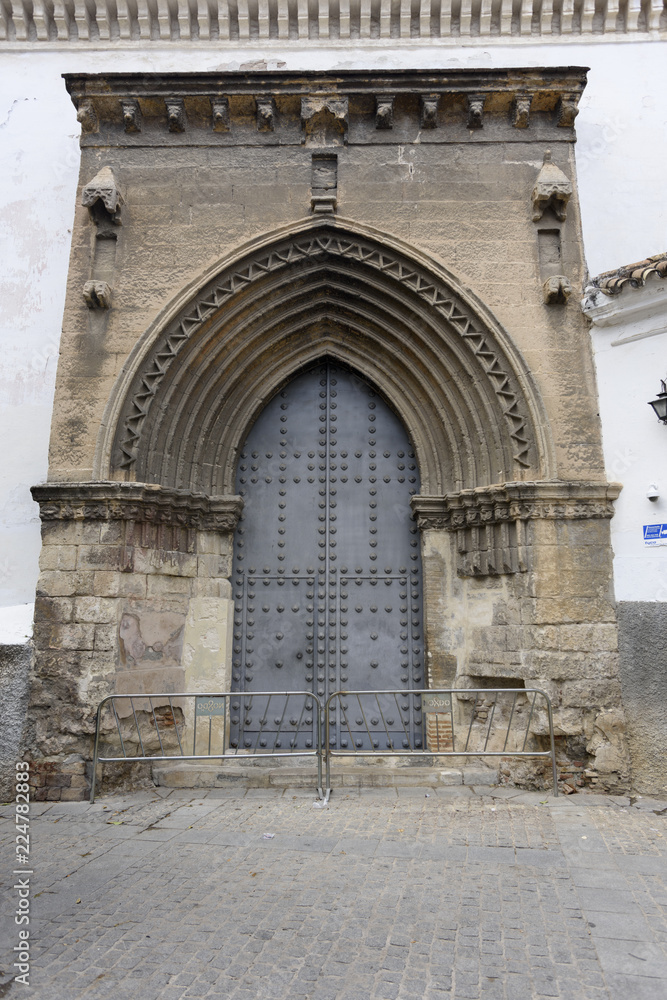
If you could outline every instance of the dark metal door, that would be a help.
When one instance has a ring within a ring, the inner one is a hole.
[[[236,489],[246,502],[235,537],[233,582],[235,605],[233,687],[240,692],[279,690],[311,690],[324,700],[332,691],[422,687],[424,683],[420,549],[418,530],[410,509],[410,497],[419,490],[419,475],[413,450],[401,421],[372,387],[356,374],[328,361],[294,378],[265,408],[249,433],[238,462]],[[382,720],[355,719],[352,702],[346,724],[333,718],[326,739],[331,747],[386,748],[388,727],[395,746],[402,747],[409,736],[419,747],[422,723],[419,697],[387,698]],[[232,711],[232,741],[241,747],[254,745],[259,733],[262,745],[273,746],[272,737],[284,720],[267,718],[258,700],[253,704],[241,696]]]

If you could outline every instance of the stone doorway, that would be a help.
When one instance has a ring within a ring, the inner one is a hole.
[[[258,417],[240,452],[235,486],[245,505],[235,536],[233,586],[235,609],[232,679],[234,689],[245,694],[269,690],[308,690],[324,699],[337,689],[408,689],[424,685],[421,568],[419,533],[409,502],[419,489],[419,474],[414,450],[403,424],[374,387],[350,369],[328,358],[296,376],[278,392]],[[421,699],[387,696],[383,719],[368,720],[386,742],[386,726],[396,746],[409,736],[421,744]],[[254,744],[259,731],[268,744],[280,721],[266,711],[266,699],[244,699],[232,716],[232,741],[241,747]],[[334,719],[327,737],[330,746],[371,745],[364,722],[349,715],[346,723]]]

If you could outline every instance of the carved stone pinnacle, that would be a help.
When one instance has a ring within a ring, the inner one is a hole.
[[[559,167],[552,163],[550,149],[545,152],[543,165],[539,173],[532,193],[533,215],[533,221],[536,222],[540,220],[547,208],[551,209],[560,221],[565,221],[568,202],[573,192],[572,183]]]

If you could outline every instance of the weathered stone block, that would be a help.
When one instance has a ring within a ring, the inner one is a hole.
[[[125,522],[118,521],[101,522],[99,542],[103,545],[109,545],[120,544],[124,541],[125,527]]]
[[[63,788],[60,797],[60,801],[86,801],[89,797],[89,788],[86,782],[86,786],[80,787]]]
[[[60,545],[94,544],[100,541],[100,522],[96,521],[66,520],[47,520],[42,522],[42,543],[47,546]]]
[[[117,602],[112,599],[94,596],[76,597],[74,604],[74,619],[81,623],[96,623],[105,624],[116,621],[117,615]]]
[[[51,647],[67,650],[90,650],[94,649],[95,627],[91,624],[83,625],[68,623],[53,626]]]
[[[147,587],[146,576],[142,574],[124,574],[108,571],[99,571],[94,573],[94,581],[92,593],[100,597],[135,597],[140,598],[146,596]]]
[[[78,549],[77,568],[81,570],[113,570],[130,573],[133,569],[132,549],[121,545],[81,545]]]
[[[562,684],[561,691],[561,704],[566,708],[574,707],[587,708],[594,706],[600,708],[617,707],[621,702],[621,693],[620,682],[615,678],[609,678],[602,680],[595,680],[569,681]]]
[[[154,550],[135,548],[133,562],[135,571],[139,573],[154,574],[160,574],[164,576],[193,577],[197,576],[198,558],[193,554],[174,551]]]
[[[71,775],[60,772],[46,775],[45,783],[48,788],[53,787],[62,788],[66,788],[70,787],[71,781]]]
[[[156,575],[147,577],[147,587],[146,592],[148,598],[158,597],[189,596],[192,590],[192,583],[190,579],[181,577]]]
[[[226,555],[205,554],[197,556],[197,574],[199,577],[219,579],[228,576],[231,568],[229,557]]]
[[[95,625],[94,648],[96,652],[114,652],[117,646],[117,639],[118,631],[116,625]]]
[[[71,598],[61,597],[63,598],[38,596],[35,602],[35,620],[46,623],[57,622],[67,622],[72,620],[74,602]]]
[[[40,595],[56,597],[61,596],[72,596],[76,594],[77,590],[75,575],[73,572],[67,572],[54,570],[42,572],[39,579],[37,593]]]
[[[39,562],[41,571],[58,570],[68,571],[76,569],[77,555],[77,547],[73,545],[51,545],[43,545]]]

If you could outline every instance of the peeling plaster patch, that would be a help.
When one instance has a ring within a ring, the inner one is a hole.
[[[32,100],[29,98],[20,98],[14,100],[11,105],[3,122],[0,123],[0,129],[4,129],[8,124],[11,118],[15,108],[17,104]],[[37,98],[32,98],[33,102]]]

